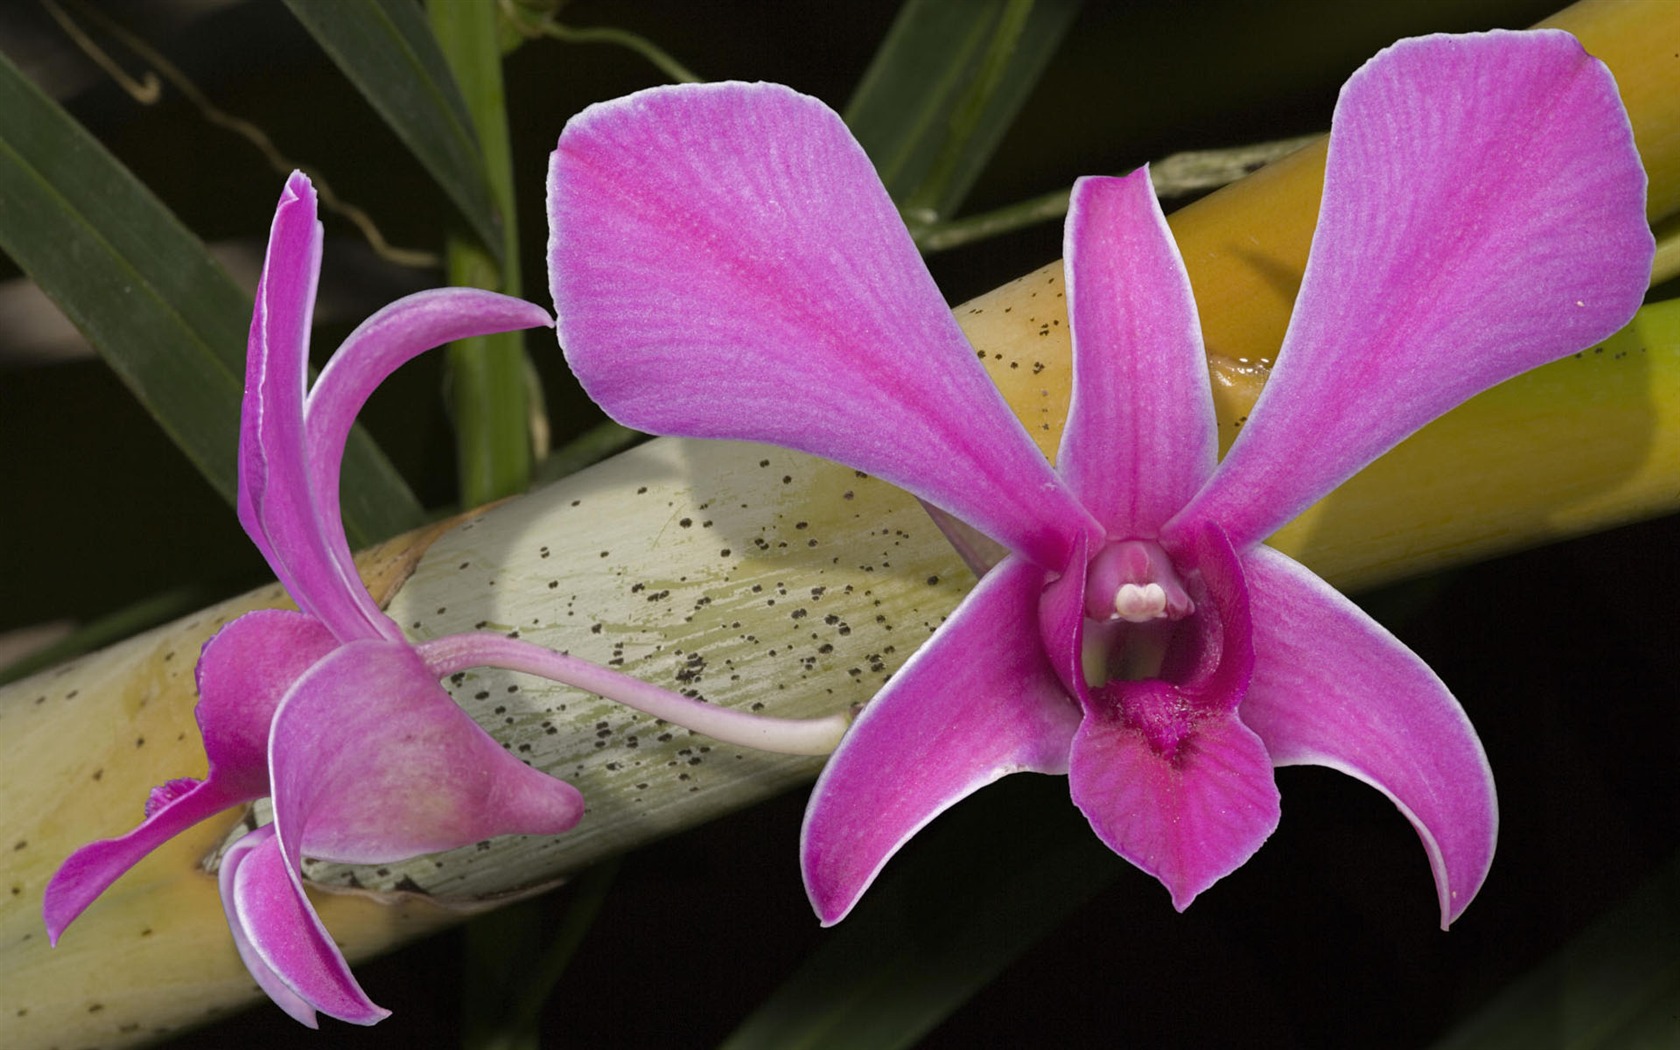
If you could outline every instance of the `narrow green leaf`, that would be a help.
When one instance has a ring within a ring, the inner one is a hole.
[[[189,230],[85,130],[0,55],[0,245],[62,309],[199,470],[231,504],[234,498],[244,355],[252,303]],[[400,477],[364,433],[352,434],[344,471],[344,519],[352,543],[367,544],[420,522],[421,508]]]
[[[1050,60],[1079,9],[1081,0],[908,0],[844,113],[849,126],[876,164],[891,195],[910,213],[913,225],[946,219],[960,206]]]
[[[499,264],[503,259],[502,226],[484,170],[477,133],[453,76],[421,9],[411,0],[286,0],[288,7],[456,204],[473,232]]]
[[[889,1050],[911,1046],[998,975],[1012,961],[1120,875],[1123,865],[1091,836],[1088,824],[1070,807],[1049,805],[1045,796],[1066,792],[1059,778],[1014,778],[969,799],[924,831],[890,866],[855,911],[722,1045],[722,1050]]]

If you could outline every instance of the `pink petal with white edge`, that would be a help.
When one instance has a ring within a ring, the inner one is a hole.
[[[368,640],[344,645],[317,664],[295,684],[276,715],[269,753],[276,827],[288,853],[350,863],[388,862],[461,846],[504,834],[554,835],[571,829],[581,818],[585,803],[574,787],[519,762],[465,714],[428,671],[419,655],[405,644]]]
[[[1171,895],[1174,907],[1182,912],[1199,894],[1246,862],[1274,831],[1280,816],[1280,801],[1266,747],[1234,714],[1205,717],[1170,756],[1156,752],[1142,733],[1110,715],[1093,714],[1085,719],[1072,745],[1069,775],[1072,798],[1101,840],[1122,857],[1161,881]],[[1173,689],[1167,682],[1126,683],[1134,688]]]
[[[812,793],[802,830],[801,858],[807,892],[823,925],[832,925],[845,917],[891,856],[922,827],[960,799],[1007,774],[1024,771],[1065,773],[1068,747],[1079,720],[1079,709],[1061,688],[1038,640],[1037,608],[1044,572],[1016,555],[992,570],[952,615],[866,707],[824,769]]]
[[[257,289],[247,351],[247,366],[241,422],[236,510],[241,524],[300,609],[324,622],[342,640],[359,637],[400,637],[400,632],[377,608],[363,587],[346,585],[328,535],[343,528],[336,520],[325,530],[311,487],[304,418],[310,328],[321,259],[322,236],[313,187],[302,173],[291,174],[274,216],[263,272]]]
[[[317,524],[337,567],[340,588],[358,595],[366,594],[346,540],[340,513],[340,475],[346,440],[356,417],[374,389],[402,365],[425,351],[459,339],[553,325],[547,312],[536,305],[508,296],[472,288],[447,288],[419,292],[387,305],[359,325],[337,350],[318,379],[305,408],[307,459]],[[384,632],[387,637],[401,638],[392,624]]]
[[[1264,546],[1245,555],[1255,626],[1256,667],[1241,712],[1244,721],[1262,738],[1276,765],[1314,764],[1342,771],[1376,788],[1393,800],[1421,836],[1437,885],[1443,929],[1461,914],[1478,892],[1490,866],[1497,837],[1497,806],[1492,775],[1477,736],[1462,708],[1424,662],[1353,604],[1299,564]]]
[[[1413,431],[1469,397],[1511,376],[1588,346],[1619,329],[1638,308],[1650,276],[1654,242],[1645,220],[1645,177],[1612,75],[1565,32],[1541,30],[1416,38],[1400,42],[1377,55],[1345,84],[1334,115],[1322,208],[1295,311],[1273,374],[1216,476],[1182,516],[1218,519],[1240,549],[1258,541]]]
[[[43,915],[51,942],[55,944],[65,928],[123,874],[170,838],[230,807],[268,794],[267,749],[268,730],[283,694],[298,677],[336,644],[327,628],[314,619],[295,612],[266,610],[248,614],[223,627],[205,646],[196,671],[200,700],[195,710],[210,768],[204,782],[179,782],[155,793],[145,821],[125,835],[88,844],[73,852],[51,879],[44,894]]]
[[[622,423],[655,433],[765,441],[829,458],[903,486],[1044,566],[1059,568],[1089,517],[1052,472],[974,357],[865,154],[836,115],[819,101],[777,85],[724,83],[657,88],[591,107],[569,122],[551,159],[549,264],[561,345],[589,396]]]
[[[1082,178],[1075,184],[1067,220],[1064,249],[1075,374],[1069,413],[1057,459],[1058,472],[1113,538],[1156,538],[1162,525],[1190,499],[1213,471],[1217,457],[1217,435],[1207,362],[1189,280],[1145,168],[1123,178]]]
[[[266,825],[242,837],[224,854],[219,875],[220,893],[238,952],[263,991],[292,1018],[311,1028],[318,1028],[317,1011],[354,1024],[371,1025],[389,1016],[389,1011],[374,1005],[350,972],[349,966],[316,915],[294,873],[282,855],[273,825]]]

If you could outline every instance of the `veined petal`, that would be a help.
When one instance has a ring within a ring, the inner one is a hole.
[[[1632,316],[1648,283],[1654,243],[1645,219],[1645,177],[1614,82],[1608,70],[1564,31],[1545,30],[1418,38],[1394,44],[1370,61],[1345,84],[1334,116],[1321,214],[1294,314],[1273,374],[1214,479],[1181,516],[1219,519],[1239,549],[1255,543],[1423,424],[1492,384],[1608,337]]]
[[[1244,555],[1255,622],[1256,667],[1241,712],[1244,721],[1262,738],[1276,765],[1312,764],[1337,769],[1373,786],[1393,800],[1421,836],[1437,885],[1443,929],[1463,911],[1479,890],[1491,863],[1497,836],[1497,806],[1492,775],[1477,736],[1462,708],[1423,661],[1334,589],[1288,557],[1262,545]]]
[[[1202,891],[1243,864],[1275,830],[1280,814],[1279,797],[1266,747],[1235,714],[1220,714],[1200,720],[1191,734],[1169,755],[1156,751],[1144,734],[1111,713],[1087,715],[1072,744],[1069,775],[1072,798],[1101,840],[1122,857],[1161,881],[1171,894],[1174,907],[1182,912]],[[1167,682],[1125,683],[1136,689],[1171,690]]]
[[[893,482],[945,509],[1045,567],[1060,567],[1076,534],[1094,526],[1047,465],[977,361],[935,286],[869,161],[836,114],[818,101],[777,85],[725,83],[657,88],[592,107],[570,120],[551,159],[549,264],[561,345],[583,387],[614,419],[656,433],[765,441],[823,456]]]
[[[928,643],[918,650],[860,715],[816,782],[802,829],[801,858],[807,892],[824,926],[844,918],[892,855],[918,830],[960,799],[1007,774],[1022,771],[1065,773],[1068,746],[1079,721],[1078,707],[1063,691],[1040,645],[1037,610],[1044,570],[1014,555],[989,572]]]
[[[363,639],[340,647],[299,678],[277,712],[268,751],[276,824],[285,850],[346,863],[388,862],[465,845],[502,834],[558,834],[574,827],[583,814],[584,800],[574,787],[522,764],[479,727],[440,686],[417,653],[405,644]]]
[[[231,806],[268,794],[266,749],[270,723],[285,691],[307,668],[336,645],[329,631],[315,619],[291,611],[266,610],[250,613],[228,624],[207,642],[196,670],[200,699],[195,712],[209,762],[205,781],[177,781],[155,791],[142,824],[123,836],[91,843],[73,852],[50,880],[44,896],[43,915],[51,942],[56,943],[63,930],[123,874],[168,839]]]
[[[344,532],[340,509],[340,475],[345,444],[354,420],[372,392],[401,365],[429,349],[463,338],[552,325],[548,312],[532,303],[492,292],[467,287],[426,290],[400,299],[377,311],[351,333],[321,372],[305,408],[307,458],[316,519],[337,571],[340,588],[354,598],[368,620],[379,627],[384,638],[401,639],[401,632],[376,606],[356,571]]]
[[[323,528],[310,483],[304,416],[309,334],[321,256],[322,237],[313,188],[306,177],[295,171],[288,181],[275,214],[262,276],[258,286],[249,340],[240,438],[237,506],[239,521],[301,609],[325,623],[340,639],[381,636],[387,627],[361,586],[346,587]]]
[[[1154,539],[1163,524],[1189,500],[1212,473],[1217,459],[1217,433],[1207,364],[1190,282],[1145,168],[1123,178],[1082,178],[1075,184],[1067,220],[1064,249],[1074,366],[1072,397],[1056,469],[1112,537]]]
[[[317,1028],[316,1010],[351,1023],[371,1026],[390,1014],[370,1001],[308,901],[293,868],[282,854],[272,823],[259,828],[240,839],[224,855],[219,875],[219,887],[235,944],[249,971],[272,1000],[297,1021],[311,1028]]]

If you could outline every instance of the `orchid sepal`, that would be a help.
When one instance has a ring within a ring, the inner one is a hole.
[[[645,91],[591,107],[570,120],[550,163],[550,273],[559,340],[576,377],[610,416],[627,425],[660,434],[766,441],[824,456],[904,487],[1047,568],[1062,565],[1077,537],[1095,535],[1096,525],[1050,468],[977,363],[871,164],[837,115],[814,99],[773,84],[716,83]]]
[[[1498,808],[1492,772],[1479,739],[1461,705],[1423,661],[1345,597],[1294,560],[1262,546],[1244,556],[1255,615],[1255,672],[1242,708],[1244,718],[1265,743],[1275,766],[1310,764],[1335,769],[1372,786],[1391,799],[1419,833],[1435,879],[1443,930],[1460,915],[1479,891],[1490,869],[1498,836]]]
[[[1284,342],[1266,385],[1214,476],[1166,529],[1203,517],[1219,520],[1240,548],[1261,540],[1418,428],[1489,386],[1607,338],[1634,316],[1648,284],[1656,244],[1645,218],[1646,177],[1610,70],[1561,29],[1490,33],[1428,36],[1400,41],[1370,60],[1344,85],[1333,116],[1323,198],[1312,247]]]
[[[902,844],[944,810],[985,785],[1014,772],[1066,773],[1069,746],[1079,721],[1078,709],[1062,691],[1053,669],[1033,640],[1038,629],[1033,612],[1043,572],[1020,556],[1012,556],[988,573],[934,636],[901,667],[885,690],[867,705],[819,776],[802,828],[800,853],[808,896],[824,926],[840,922]],[[901,772],[901,779],[882,778],[877,771],[883,764]]]
[[[1067,298],[1075,372],[1067,417],[1056,468],[1111,537],[1154,539],[1168,519],[1205,483],[1217,463],[1217,427],[1204,347],[1189,279],[1145,166],[1125,178],[1081,178],[1072,190],[1064,240]]]
[[[251,831],[227,850],[217,879],[236,947],[251,974],[274,1002],[297,1021],[311,1028],[318,1028],[318,1011],[353,1024],[371,1025],[389,1016],[389,1011],[375,1005],[352,975],[349,966],[307,900],[293,860],[284,855],[273,823]]]

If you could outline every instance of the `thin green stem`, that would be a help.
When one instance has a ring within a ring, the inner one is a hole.
[[[521,283],[509,143],[495,7],[472,0],[430,0],[426,8],[433,30],[459,84],[475,124],[494,203],[501,224],[504,267],[498,268],[489,254],[464,232],[449,235],[446,250],[448,281],[520,295]],[[506,333],[460,341],[449,347],[449,396],[457,439],[457,456],[462,505],[475,506],[524,491],[529,483],[532,457],[528,416],[527,369],[520,333]]]
[[[1151,164],[1151,175],[1157,196],[1163,199],[1188,196],[1224,186],[1322,137],[1315,134],[1226,148],[1175,153]],[[905,218],[922,253],[933,253],[974,243],[1042,222],[1061,218],[1067,213],[1070,191],[1059,190],[990,211],[952,221],[916,224],[916,215],[907,211]],[[1675,249],[1676,267],[1680,269],[1680,248]]]
[[[547,15],[536,17],[509,0],[500,0],[503,13],[519,32],[528,36],[545,36],[562,42],[576,44],[605,44],[626,48],[641,56],[675,83],[700,83],[704,80],[655,44],[643,37],[627,31],[609,27],[578,28],[560,24]]]
[[[673,81],[679,83],[701,83],[702,79],[671,56],[649,41],[630,32],[612,28],[572,28],[550,21],[543,25],[544,34],[567,43],[604,43],[624,47],[634,51],[652,64]]]
[[[919,249],[925,254],[956,248],[1065,216],[1069,205],[1070,191],[1063,189],[987,212],[948,222],[911,226],[912,234]]]

